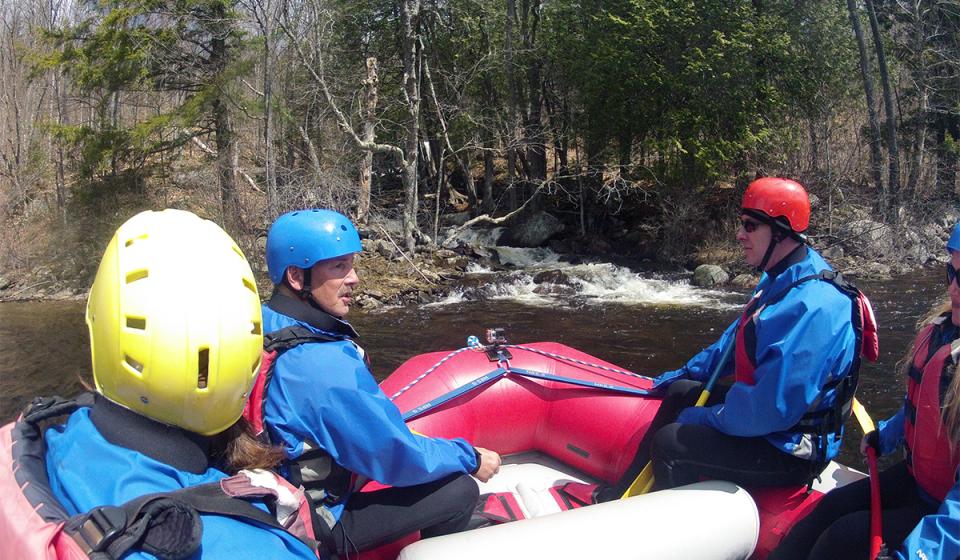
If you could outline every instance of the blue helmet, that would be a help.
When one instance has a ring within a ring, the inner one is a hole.
[[[946,248],[951,251],[960,251],[960,223],[958,223],[953,229],[950,237],[946,245]]]
[[[266,259],[269,277],[274,284],[280,284],[288,266],[310,269],[316,262],[362,251],[362,247],[358,231],[347,217],[333,210],[321,209],[309,209],[289,212],[279,217],[272,225],[268,233],[266,245]]]

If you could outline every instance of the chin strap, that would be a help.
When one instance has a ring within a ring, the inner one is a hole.
[[[757,268],[759,272],[763,273],[766,269],[773,252],[778,244],[784,237],[778,227],[771,221],[767,223],[771,230],[771,238],[763,257]]]
[[[315,299],[312,293],[312,268],[302,268],[303,275],[302,286],[298,291],[291,286],[285,276],[283,282],[303,300],[313,308],[326,313],[326,310],[323,309]]]

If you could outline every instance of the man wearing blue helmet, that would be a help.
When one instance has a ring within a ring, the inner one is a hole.
[[[465,529],[478,498],[478,488],[467,473],[485,482],[499,470],[500,458],[495,452],[474,447],[462,439],[431,438],[410,432],[397,408],[380,389],[370,371],[356,332],[344,319],[359,281],[354,265],[354,255],[362,250],[359,234],[348,218],[332,210],[312,209],[282,214],[269,229],[266,250],[267,269],[276,291],[263,307],[264,359],[245,414],[258,433],[283,448],[288,459],[283,474],[293,482],[304,486],[314,505],[316,530],[329,554],[342,554],[371,548],[419,530],[424,538],[456,532]],[[393,487],[372,492],[352,493],[370,478]]]

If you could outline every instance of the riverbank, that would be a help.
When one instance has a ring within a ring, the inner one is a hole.
[[[510,271],[515,265],[501,259],[502,245],[547,249],[565,262],[611,262],[636,270],[681,273],[697,270],[691,282],[705,288],[728,286],[750,290],[759,276],[745,265],[735,238],[735,223],[689,225],[688,234],[705,240],[680,257],[663,250],[670,241],[661,230],[677,227],[651,222],[651,217],[626,218],[602,233],[579,235],[575,223],[564,223],[563,213],[540,211],[494,229],[483,225],[461,228],[468,215],[446,214],[437,244],[426,239],[413,253],[401,249],[399,223],[376,219],[362,230],[364,250],[356,265],[362,281],[355,298],[356,305],[364,309],[435,302],[462,288],[468,270]],[[952,225],[960,221],[960,209],[945,208],[927,213],[924,220],[903,220],[897,228],[873,220],[868,209],[851,205],[832,207],[830,212],[818,212],[819,201],[814,197],[814,219],[809,242],[837,268],[853,279],[887,280],[925,268],[941,265],[947,259],[942,249]],[[81,232],[92,220],[80,221],[66,231],[36,229],[32,232],[38,243],[46,235],[47,245],[36,250],[24,265],[0,268],[0,301],[52,301],[85,299],[102,249],[99,237],[109,238],[110,227],[108,222],[95,219],[94,233],[84,236]],[[266,224],[259,224],[240,242],[252,265],[264,299],[272,291],[262,258]],[[561,292],[570,286],[564,275],[541,272],[536,284],[545,283],[544,289]]]

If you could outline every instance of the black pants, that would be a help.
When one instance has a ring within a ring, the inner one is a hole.
[[[333,529],[333,535],[339,554],[344,557],[382,545],[419,530],[424,538],[459,532],[467,527],[479,496],[478,486],[471,477],[462,474],[449,476],[435,482],[409,487],[393,487],[371,492],[354,493],[349,499],[339,522]]]
[[[869,479],[863,479],[829,492],[809,515],[799,521],[771,554],[768,560],[856,558],[866,558],[869,552],[870,522],[870,494]],[[904,461],[880,473],[879,477],[883,512],[882,517],[882,536],[890,551],[900,548],[906,537],[919,522],[922,517],[935,511],[935,506],[923,502],[919,497],[915,481],[907,469]]]
[[[811,462],[790,455],[776,448],[762,437],[739,437],[727,435],[705,426],[673,423],[681,410],[695,404],[702,390],[702,384],[691,380],[681,380],[671,384],[653,421],[630,466],[623,477],[609,489],[602,492],[598,501],[615,498],[622,495],[647,463],[652,460],[656,490],[689,484],[705,479],[727,480],[743,486],[774,486],[807,483],[812,473]],[[707,406],[724,401],[728,386],[716,386],[711,393]]]

